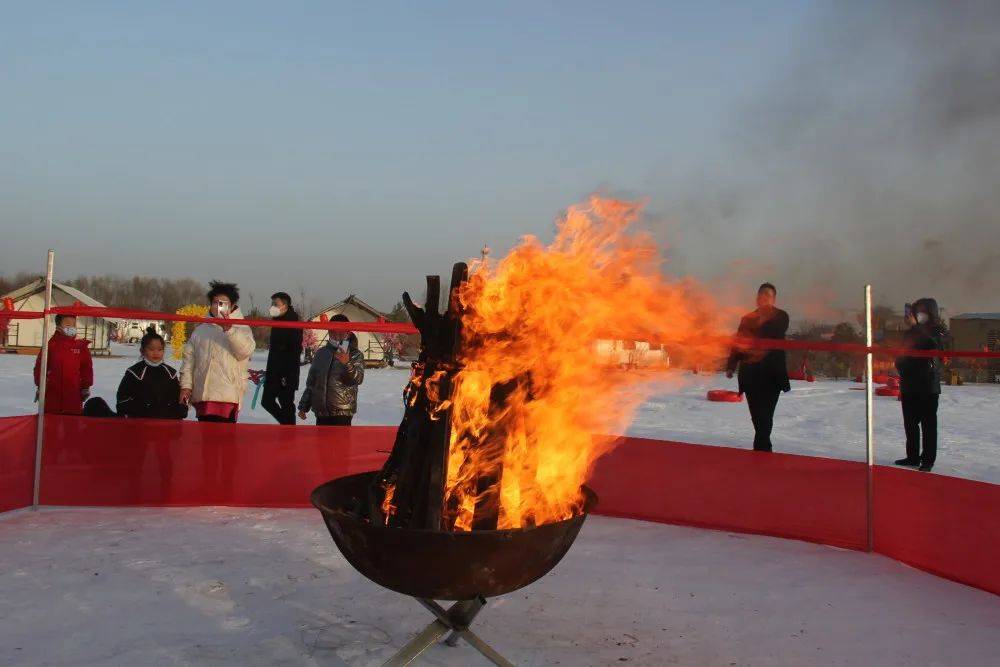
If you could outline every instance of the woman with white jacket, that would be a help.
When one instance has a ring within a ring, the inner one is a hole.
[[[235,423],[247,383],[247,372],[250,358],[255,349],[255,341],[249,326],[230,323],[234,320],[242,320],[243,316],[238,307],[239,291],[235,284],[212,281],[207,296],[210,306],[210,317],[217,319],[219,324],[198,324],[184,348],[180,377],[180,401],[185,404],[193,404],[199,421],[226,422]]]

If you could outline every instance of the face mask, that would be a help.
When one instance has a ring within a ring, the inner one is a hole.
[[[916,321],[920,324],[924,324],[929,321],[929,317],[927,313],[921,312],[916,314]]]
[[[72,338],[75,338],[77,334],[77,327],[72,327],[67,326],[62,328],[62,330],[65,335]]]
[[[272,305],[269,309],[269,313],[271,317],[277,317],[282,314],[279,308],[279,307]]]
[[[162,360],[158,361],[153,361],[149,359],[144,358],[145,363],[150,366],[153,367],[157,367],[161,366],[163,362]]]

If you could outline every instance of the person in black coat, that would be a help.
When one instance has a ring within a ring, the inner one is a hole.
[[[738,368],[739,391],[745,394],[755,432],[753,450],[772,452],[771,434],[774,414],[780,393],[791,389],[786,366],[786,354],[784,350],[759,350],[734,348],[728,359],[726,375],[731,378]],[[771,283],[764,283],[759,287],[757,295],[757,309],[742,317],[736,336],[743,338],[784,339],[789,325],[789,314],[775,306],[776,288]]]
[[[117,391],[116,406],[118,416],[133,418],[172,419],[182,419],[186,417],[188,410],[187,406],[179,402],[180,386],[178,371],[163,361],[165,347],[163,338],[158,333],[146,333],[141,340],[140,349],[143,359],[127,369]]]
[[[295,392],[298,390],[303,333],[302,329],[280,328],[272,328],[270,334],[269,350],[266,368],[262,400],[262,405],[281,425],[295,425]],[[290,296],[282,291],[271,296],[272,304],[269,311],[272,318],[278,321],[298,321],[299,317],[292,305]]]
[[[941,385],[941,362],[940,358],[903,356],[896,359],[895,364],[900,377],[900,397],[906,442],[906,457],[895,462],[898,466],[918,466],[921,471],[930,471],[936,461],[937,445],[937,414]],[[910,326],[903,339],[903,348],[918,350],[943,350],[948,333],[940,318],[940,313],[936,299],[923,298],[915,301],[906,319]],[[923,450],[921,453],[921,433],[923,442]]]

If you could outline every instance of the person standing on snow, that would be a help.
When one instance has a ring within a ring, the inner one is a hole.
[[[298,388],[300,376],[300,361],[302,350],[303,329],[271,328],[268,354],[261,405],[282,425],[295,425],[295,393]],[[292,305],[290,296],[284,292],[278,292],[271,296],[270,316],[277,321],[298,321],[299,317]]]
[[[907,466],[919,466],[919,470],[929,473],[935,464],[937,449],[937,413],[941,388],[941,362],[940,358],[903,356],[896,359],[895,365],[900,377],[900,399],[902,410],[906,443],[906,457],[895,461],[896,465]],[[923,298],[915,301],[906,321],[910,326],[903,339],[903,348],[918,350],[943,350],[949,333],[940,318],[940,310],[934,298]],[[924,443],[921,452],[921,434]]]
[[[90,389],[93,383],[93,369],[91,356],[89,350],[90,341],[77,339],[76,318],[70,315],[55,315],[55,322],[57,329],[48,342],[48,354],[44,413],[81,415],[83,411],[83,403],[90,394]],[[34,368],[34,379],[36,387],[40,386],[41,352],[39,352]]]
[[[236,423],[246,386],[249,360],[256,347],[251,329],[247,326],[233,323],[244,319],[238,307],[239,291],[235,284],[212,281],[207,296],[210,307],[209,316],[218,323],[202,323],[196,327],[184,347],[180,378],[180,402],[185,405],[193,404],[199,421]]]
[[[753,450],[771,452],[773,447],[770,438],[773,425],[773,418],[780,394],[791,390],[787,369],[786,354],[784,350],[759,350],[734,348],[728,359],[726,374],[730,379],[738,369],[739,392],[745,394],[755,432]],[[789,317],[786,312],[776,307],[776,287],[770,283],[764,283],[758,288],[756,310],[742,317],[736,336],[740,338],[784,339],[789,325]]]
[[[356,336],[352,333],[330,332],[326,344],[315,353],[307,378],[306,387],[299,401],[299,418],[305,421],[309,408],[315,413],[317,425],[350,426],[354,415],[357,411],[358,386],[362,384],[364,377],[364,356],[359,350]],[[331,322],[349,322],[345,315],[339,314],[331,318]]]

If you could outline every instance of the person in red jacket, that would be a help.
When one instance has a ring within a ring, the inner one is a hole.
[[[82,414],[84,401],[89,395],[93,380],[92,360],[89,350],[89,340],[76,340],[76,317],[56,315],[55,320],[57,329],[48,342],[48,362],[46,378],[45,412],[49,414]],[[39,385],[40,377],[41,353],[38,354],[34,369],[35,385]]]

